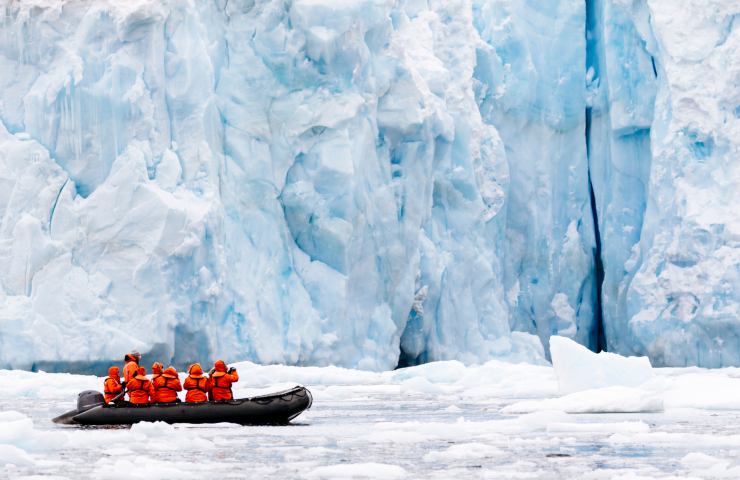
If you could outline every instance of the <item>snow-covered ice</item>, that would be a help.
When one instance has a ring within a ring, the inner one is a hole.
[[[569,394],[559,398],[540,400],[527,400],[515,403],[504,408],[503,413],[525,413],[543,410],[560,410],[569,413],[626,413],[649,412],[661,412],[664,407],[663,400],[655,393],[641,389],[626,387],[605,387],[592,390],[587,390]]]
[[[523,413],[541,410],[562,410],[568,413],[609,413],[658,412],[663,410],[663,400],[649,384],[655,378],[652,367],[647,357],[625,357],[609,352],[594,353],[569,338],[554,335],[550,340],[553,365],[558,381],[558,390],[562,397],[544,400],[530,400],[515,403],[504,408],[504,413]]]
[[[612,413],[608,408],[569,413],[577,402],[569,398],[594,389],[560,397],[556,372],[552,367],[491,361],[481,365],[467,367],[458,362],[436,362],[417,367],[379,373],[330,367],[259,366],[248,362],[237,364],[242,379],[235,392],[238,397],[261,393],[297,383],[308,385],[315,397],[314,406],[288,427],[242,427],[230,424],[198,425],[137,424],[129,428],[83,428],[55,426],[49,419],[73,406],[77,391],[100,387],[103,378],[78,375],[0,371],[0,478],[94,478],[135,479],[281,477],[316,479],[374,478],[447,479],[451,478],[606,479],[643,478],[735,478],[740,466],[740,434],[735,430],[740,418],[740,370],[654,369],[652,379],[640,388],[664,400],[664,410],[635,409],[627,413]],[[612,406],[631,401],[630,387],[613,386],[596,390],[608,392]],[[532,401],[545,408],[511,408]],[[703,392],[686,396],[692,384]]]
[[[653,378],[653,370],[648,357],[626,357],[608,352],[602,352],[596,354],[566,337],[553,336],[550,340],[552,363],[558,378],[559,390],[561,394],[568,394],[584,390],[613,386],[621,386],[634,387],[639,386]]]

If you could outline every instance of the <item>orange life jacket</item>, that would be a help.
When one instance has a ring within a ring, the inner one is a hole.
[[[162,377],[163,373],[159,363],[155,363],[152,368],[151,389],[152,393],[151,398],[152,403],[158,402],[155,399],[156,393],[155,384],[158,379]]]
[[[115,376],[110,376],[104,380],[104,394],[105,402],[109,403],[121,393],[123,389],[119,379],[118,374],[115,372]],[[118,371],[116,367],[116,372]]]
[[[226,369],[226,365],[221,359],[214,363],[214,371],[210,378],[211,384],[211,391],[209,396],[212,401],[219,401],[232,400],[233,398],[232,383],[239,381],[238,373],[234,369],[232,373],[228,373]]]
[[[124,382],[128,383],[132,379],[136,376],[139,367],[136,361],[131,359],[124,365]]]
[[[150,396],[152,388],[151,383],[148,379],[144,380],[137,378],[132,378],[127,384],[127,390],[129,397],[129,401],[134,404],[148,404],[150,400]]]
[[[185,381],[183,386],[186,391],[187,389],[186,402],[204,402],[208,400],[208,393],[210,389],[210,380],[204,377],[198,378],[193,378],[192,376],[188,376]]]
[[[164,375],[157,375],[152,381],[152,403],[167,403],[176,401],[178,398],[177,392],[182,391],[182,387],[179,378],[170,378]]]

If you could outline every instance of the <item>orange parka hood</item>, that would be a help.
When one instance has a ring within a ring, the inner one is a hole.
[[[223,360],[219,360],[215,362],[214,367],[215,372],[214,370],[213,376],[216,377],[224,376],[227,372],[226,364]]]
[[[146,369],[143,367],[139,367],[139,368],[135,377],[138,380],[144,381],[149,380],[146,376]]]
[[[189,375],[194,378],[202,378],[204,377],[202,368],[200,364],[196,363],[196,364],[191,365],[188,370]]]

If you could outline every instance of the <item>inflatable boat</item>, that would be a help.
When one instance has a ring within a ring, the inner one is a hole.
[[[54,418],[52,422],[68,425],[124,425],[142,422],[190,423],[197,424],[226,422],[244,425],[285,425],[312,406],[312,396],[309,390],[301,386],[297,386],[291,389],[270,394],[227,401],[219,401],[196,403],[177,403],[138,405],[129,404],[119,405],[105,404],[103,395],[96,391],[84,391],[79,394],[76,409]]]

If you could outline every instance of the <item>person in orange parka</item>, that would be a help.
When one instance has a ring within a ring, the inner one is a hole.
[[[120,395],[123,390],[123,386],[121,384],[119,374],[119,368],[116,366],[111,366],[108,371],[108,376],[104,382],[104,398],[106,403],[110,403],[114,399]]]
[[[215,362],[213,369],[210,372],[210,378],[211,390],[209,394],[210,401],[225,401],[233,399],[232,384],[239,381],[238,373],[234,367],[227,370],[225,362],[221,360]]]
[[[144,367],[140,367],[136,375],[127,383],[127,390],[129,397],[129,402],[136,405],[147,404],[150,402],[150,396],[152,388],[151,382],[146,375],[146,370]]]
[[[158,362],[154,362],[152,366],[152,380],[151,378],[152,384],[159,377],[163,374],[163,369],[164,367],[162,363]]]
[[[208,400],[208,396],[207,395],[210,389],[210,382],[203,373],[202,367],[197,362],[189,367],[188,371],[189,375],[185,380],[183,387],[187,391],[186,396],[186,402],[204,402]]]
[[[124,386],[134,377],[135,377],[138,371],[141,355],[135,350],[130,353],[126,354],[124,358]]]
[[[165,403],[180,402],[177,392],[179,392],[183,390],[176,370],[171,366],[164,370],[163,374],[155,377],[152,381],[152,403]]]

